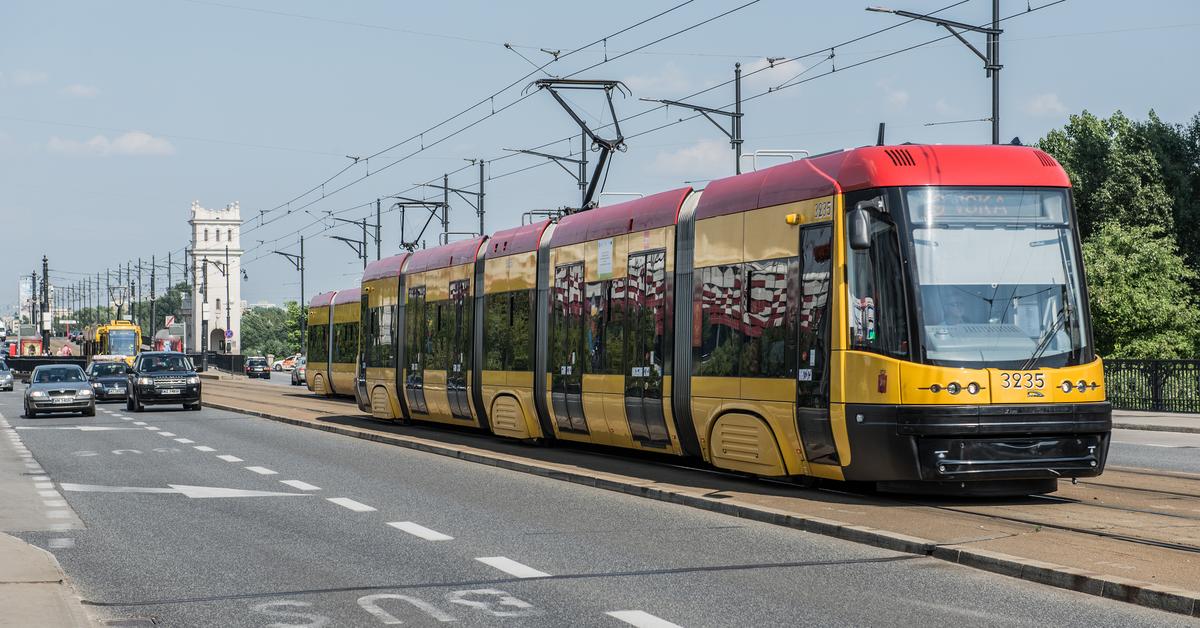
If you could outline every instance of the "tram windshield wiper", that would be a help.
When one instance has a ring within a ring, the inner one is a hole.
[[[1020,367],[1020,370],[1027,370],[1041,357],[1048,348],[1052,340],[1070,319],[1070,305],[1064,301],[1063,306],[1059,311],[1052,325],[1040,338],[1038,344],[1030,358]]]

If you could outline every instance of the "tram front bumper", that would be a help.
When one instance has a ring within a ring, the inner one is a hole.
[[[1111,429],[1111,404],[1104,402],[1080,404],[1047,404],[976,406],[908,406],[848,405],[846,414],[852,452],[851,464],[844,471],[846,479],[867,481],[970,482],[1059,479],[1100,475],[1105,465]]]

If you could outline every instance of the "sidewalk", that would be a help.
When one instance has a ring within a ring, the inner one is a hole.
[[[1200,433],[1200,414],[1172,413],[1141,411],[1113,410],[1113,429],[1125,429],[1191,433]]]
[[[78,518],[69,510],[49,510],[35,483],[48,483],[39,466],[21,442],[18,434],[4,418],[0,417],[0,489],[0,549],[0,628],[61,627],[90,627],[95,625],[85,611],[78,596],[68,583],[55,555],[4,532],[53,530],[62,532],[83,527]]]

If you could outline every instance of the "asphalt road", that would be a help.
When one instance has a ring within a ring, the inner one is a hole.
[[[185,412],[173,408],[126,414],[123,405],[105,404],[95,418],[65,417],[22,419],[19,392],[0,394],[0,413],[8,419],[86,529],[21,534],[27,540],[54,552],[81,593],[103,620],[150,618],[165,626],[355,626],[435,624],[565,626],[975,625],[1150,626],[1187,623],[1185,618],[945,563],[668,504],[220,411]]]
[[[1150,431],[1144,430],[1114,430],[1112,443],[1107,464],[1112,465],[1193,473],[1200,474],[1200,434]]]

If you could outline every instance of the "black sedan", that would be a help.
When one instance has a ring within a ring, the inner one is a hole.
[[[129,368],[124,361],[108,361],[104,362],[91,362],[86,371],[95,396],[98,401],[107,400],[124,400],[127,396],[127,375]]]
[[[35,368],[30,377],[30,382],[24,394],[24,409],[26,418],[33,418],[42,413],[78,412],[86,416],[95,416],[95,400],[91,385],[82,368],[75,365],[42,365]]]
[[[145,405],[174,404],[182,404],[186,410],[200,410],[201,388],[200,379],[188,358],[181,352],[143,352],[138,355],[127,377],[128,395],[126,401],[127,410],[139,412],[143,410]]]

